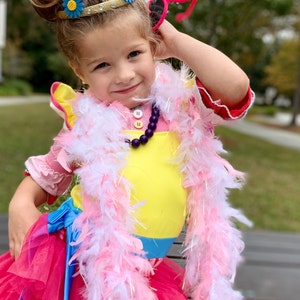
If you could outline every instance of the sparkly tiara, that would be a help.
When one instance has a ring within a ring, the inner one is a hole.
[[[105,12],[134,2],[136,0],[110,0],[99,3],[95,5],[84,7],[84,4],[82,0],[63,0],[62,5],[64,9],[62,11],[58,11],[57,13],[57,17],[61,19],[68,19],[84,17],[99,13]]]

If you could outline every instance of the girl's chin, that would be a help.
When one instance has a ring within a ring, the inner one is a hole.
[[[131,109],[140,105],[142,105],[150,100],[148,99],[150,98],[141,98],[135,97],[131,97],[129,98],[116,98],[107,100],[108,104],[109,103],[117,102],[130,109]]]
[[[130,109],[140,105],[142,105],[150,99],[133,99],[135,98],[131,99],[127,101],[120,101],[123,105]]]

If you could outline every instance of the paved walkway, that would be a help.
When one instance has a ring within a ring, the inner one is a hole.
[[[242,133],[248,134],[259,138],[274,144],[294,149],[300,152],[300,134],[289,132],[285,130],[272,128],[255,123],[244,120],[240,120],[228,124],[227,126]]]
[[[239,267],[236,278],[236,285],[238,289],[242,290],[247,300],[300,300],[300,286],[299,282],[300,276],[300,234],[257,231],[249,231],[244,233],[244,238],[246,245],[245,250],[243,254],[245,259],[244,263]]]
[[[25,104],[35,103],[46,102],[50,100],[49,95],[34,95],[32,96],[10,96],[8,97],[0,96],[0,106],[16,105]]]

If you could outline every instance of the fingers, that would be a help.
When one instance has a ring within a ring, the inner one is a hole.
[[[10,242],[9,245],[9,250],[11,257],[15,259],[15,256],[14,243]]]
[[[9,251],[12,258],[17,259],[20,255],[22,247],[22,244],[23,238],[16,239],[12,238],[9,234]]]

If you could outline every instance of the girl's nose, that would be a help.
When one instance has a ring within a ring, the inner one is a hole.
[[[127,83],[131,81],[134,78],[135,74],[134,70],[133,69],[130,65],[126,63],[121,63],[117,68],[115,78],[116,83]]]

